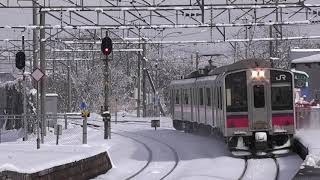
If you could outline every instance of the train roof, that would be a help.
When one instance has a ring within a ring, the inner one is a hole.
[[[170,85],[183,85],[195,83],[196,79],[178,79],[180,80],[175,80],[171,81]]]
[[[246,60],[242,60],[229,65],[219,67],[212,70],[207,74],[210,75],[216,75],[228,72],[244,69],[259,68],[271,68],[271,63],[268,61],[261,59],[248,59]]]

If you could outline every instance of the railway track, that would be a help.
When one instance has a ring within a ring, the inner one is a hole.
[[[136,142],[144,146],[145,148],[148,152],[148,156],[147,163],[139,170],[135,173],[125,179],[127,180],[131,179],[137,176],[142,172],[149,166],[152,161],[152,151],[150,147],[145,143],[135,138],[130,137],[119,133],[112,132],[113,134],[117,134],[117,135],[131,139]]]
[[[151,147],[146,143],[141,140],[141,138],[136,138],[138,137],[142,137],[142,138],[151,140],[160,144],[161,144],[169,149],[172,153],[174,157],[174,164],[172,168],[166,173],[160,177],[160,180],[162,180],[166,178],[175,170],[179,163],[179,157],[177,151],[171,146],[170,145],[155,138],[147,136],[138,133],[128,132],[130,131],[116,130],[120,132],[112,132],[112,134],[114,134],[127,138],[131,139],[136,142],[140,144],[146,148],[148,152],[148,158],[147,163],[143,167],[133,174],[126,178],[126,180],[132,179],[143,173],[150,165],[153,161],[153,152]],[[100,125],[92,124],[88,123],[88,126],[95,129],[101,130],[101,126]],[[129,134],[136,136],[136,137],[129,136],[124,134],[124,133]]]
[[[119,131],[125,132],[126,133],[135,134],[135,135],[143,137],[147,139],[151,139],[152,140],[169,148],[172,152],[174,156],[174,166],[164,175],[160,178],[162,180],[166,178],[175,170],[178,165],[180,160],[179,161],[179,157],[177,151],[171,146],[170,145],[155,138],[143,135],[138,133],[134,133],[126,131],[118,130]]]
[[[279,179],[279,175],[280,171],[279,164],[276,157],[272,156],[274,157],[271,157],[271,160],[272,158],[276,167],[276,171],[275,173],[274,180],[278,180]],[[239,178],[237,179],[242,180],[244,180],[245,176],[248,171],[248,160],[249,160],[248,158],[244,158],[245,163],[244,168]],[[269,159],[270,159],[270,158],[266,158]]]

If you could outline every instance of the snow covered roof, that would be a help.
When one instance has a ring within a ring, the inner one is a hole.
[[[54,93],[50,93],[46,94],[46,97],[58,97],[58,94]]]
[[[317,54],[309,56],[296,59],[295,59],[290,62],[294,64],[303,63],[315,63],[320,62],[320,54]]]
[[[319,52],[320,54],[320,49],[291,49],[291,52]]]

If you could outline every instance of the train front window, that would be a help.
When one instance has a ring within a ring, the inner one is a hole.
[[[244,112],[248,111],[247,98],[247,86],[246,71],[241,71],[243,72],[239,72],[227,75],[225,79],[226,91],[225,90],[226,98],[226,108],[227,112]]]
[[[264,85],[254,85],[253,89],[254,95],[254,104],[255,108],[264,108],[265,106],[265,98]]]
[[[270,71],[271,79],[271,92],[272,110],[292,110],[293,108],[293,87],[292,83],[293,77],[291,73],[283,71],[277,70],[272,70]]]
[[[292,91],[291,83],[282,83],[280,84],[272,84],[272,90],[271,94],[272,98],[272,110],[289,110],[293,108],[293,104]]]

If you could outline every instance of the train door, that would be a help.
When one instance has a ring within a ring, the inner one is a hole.
[[[249,127],[250,125],[250,130],[255,131],[267,130],[270,129],[270,125],[269,121],[270,117],[270,108],[267,106],[270,105],[270,98],[268,93],[268,89],[269,85],[266,81],[252,81],[249,86],[248,90],[249,108],[249,118],[250,122]]]

